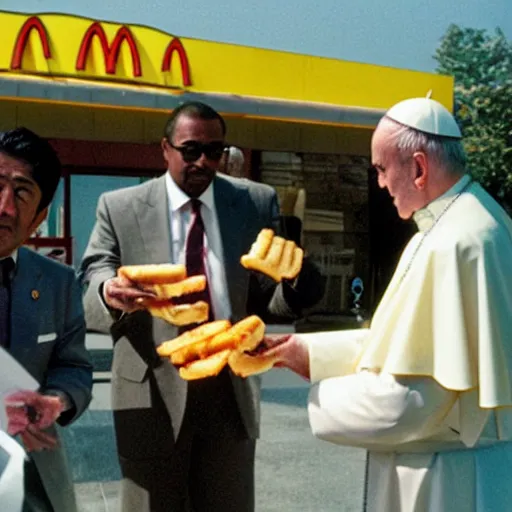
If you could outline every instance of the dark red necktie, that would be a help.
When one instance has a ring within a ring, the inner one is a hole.
[[[192,218],[186,242],[186,262],[187,276],[200,275],[206,275],[205,262],[206,255],[204,241],[205,230],[203,220],[200,211],[201,201],[197,199],[191,199],[192,213]],[[209,290],[208,282],[204,291],[191,294],[185,297],[187,303],[192,303],[201,300],[209,303],[209,321],[213,321],[213,313]]]
[[[8,349],[10,338],[10,275],[14,267],[14,262],[12,258],[6,258],[0,261],[0,346]]]

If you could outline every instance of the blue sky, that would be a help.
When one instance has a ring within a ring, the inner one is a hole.
[[[274,49],[424,71],[433,71],[436,65],[432,57],[439,40],[451,22],[468,27],[492,29],[499,25],[512,40],[512,0],[386,0],[354,0],[350,2],[339,0],[260,0],[256,2],[245,0],[187,0],[180,2],[157,0],[140,1],[128,0],[0,0],[0,9],[24,12],[63,12],[105,20],[149,25],[177,35]]]

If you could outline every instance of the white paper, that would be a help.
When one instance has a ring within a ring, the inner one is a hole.
[[[24,467],[25,453],[23,449],[16,441],[0,430],[0,503],[3,511],[18,512],[22,510],[24,477],[23,473]]]
[[[7,424],[4,400],[6,396],[16,391],[25,390],[35,391],[39,389],[40,385],[6,350],[0,347],[0,429],[7,430]]]

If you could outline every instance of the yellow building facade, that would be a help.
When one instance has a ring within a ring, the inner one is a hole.
[[[129,25],[60,14],[21,14],[0,11],[0,131],[23,125],[52,141],[65,165],[62,206],[57,227],[50,229],[48,246],[61,244],[68,252],[68,263],[76,263],[89,236],[83,225],[71,220],[84,215],[76,210],[71,181],[76,176],[147,178],[165,171],[158,147],[167,116],[172,109],[186,100],[202,100],[218,110],[227,119],[227,143],[245,149],[248,176],[276,186],[283,199],[286,190],[305,189],[304,245],[333,279],[327,302],[341,310],[347,308],[347,279],[356,273],[371,281],[371,259],[369,215],[370,194],[368,180],[370,138],[374,127],[387,108],[404,98],[424,96],[431,90],[433,98],[453,109],[453,79],[445,76],[181,37],[145,26]],[[116,186],[114,181],[102,188]]]

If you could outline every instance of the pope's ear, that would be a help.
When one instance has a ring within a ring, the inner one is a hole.
[[[48,212],[48,207],[44,208],[44,209],[37,213],[30,227],[30,235],[32,235],[43,221],[46,219]]]
[[[416,186],[419,190],[423,190],[427,183],[428,174],[429,170],[428,164],[428,160],[424,152],[415,152],[413,155],[415,166],[416,173],[415,174],[414,182]]]

